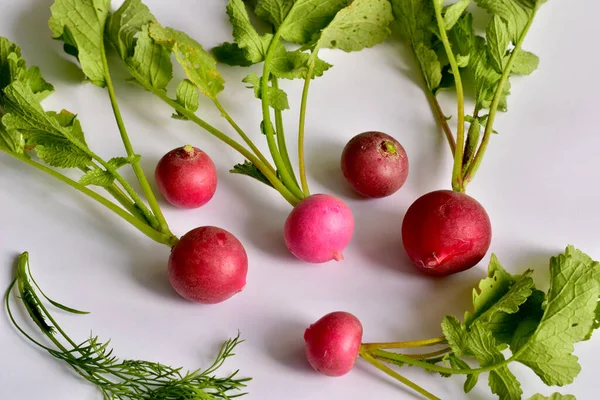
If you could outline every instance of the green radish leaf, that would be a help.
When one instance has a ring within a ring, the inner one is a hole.
[[[272,34],[259,35],[251,23],[245,5],[242,0],[229,0],[227,7],[227,12],[230,22],[233,27],[233,36],[236,44],[244,53],[247,60],[252,64],[263,62],[273,37]]]
[[[278,49],[271,61],[270,68],[272,74],[279,78],[288,79],[305,79],[308,71],[308,61],[315,58],[315,66],[313,70],[312,77],[313,79],[321,76],[332,66],[326,62],[318,58],[312,57],[307,53],[299,51],[287,51],[282,44]]]
[[[348,0],[296,0],[286,17],[279,27],[279,31],[282,39],[299,44],[307,44],[312,41],[314,35],[327,26],[333,19],[340,10],[348,5]]]
[[[456,24],[471,2],[471,0],[460,0],[455,3],[449,6],[446,10],[444,16],[444,23],[446,30],[450,30]]]
[[[109,16],[107,23],[107,39],[117,51],[120,57],[134,76],[135,81],[141,84],[164,92],[173,76],[173,69],[170,57],[170,50],[154,42],[149,35],[149,26],[156,20],[147,7],[139,0],[126,0],[116,12]]]
[[[117,50],[123,60],[133,56],[133,51],[137,42],[136,37],[141,32],[143,27],[148,25],[156,20],[146,5],[139,0],[126,0],[115,12],[110,15],[107,22],[106,35],[108,39]]]
[[[170,28],[164,28],[157,22],[150,24],[149,33],[150,37],[157,43],[172,51],[189,79],[197,88],[202,93],[206,96],[214,100],[217,96],[224,88],[224,81],[216,66],[216,60],[197,42],[184,33]]]
[[[195,86],[188,79],[184,79],[178,86],[176,93],[176,101],[181,105],[188,110],[192,112],[196,112],[199,106],[199,94]],[[173,118],[183,120],[187,120],[187,118],[178,112],[172,115]]]
[[[136,72],[136,78],[148,84],[152,87],[160,90],[165,91],[173,76],[173,69],[170,57],[170,51],[162,46],[156,45],[149,35],[149,26],[145,25],[139,33],[134,50],[133,56],[128,59],[128,63]]]
[[[440,85],[442,77],[441,65],[435,52],[424,45],[420,43],[417,46],[415,50],[415,54],[419,63],[423,68],[423,73],[426,84],[429,91],[434,92]]]
[[[533,15],[534,4],[532,4],[526,0],[475,0],[478,6],[499,17],[507,23],[508,33],[514,44],[518,39],[518,38]]]
[[[103,64],[104,50],[104,35],[105,23],[109,12],[110,0],[56,0],[51,7],[52,16],[48,22],[54,39],[63,41],[66,53],[76,56],[86,77],[94,84],[101,87],[106,86],[105,77],[106,72]]]
[[[359,51],[365,48],[374,46],[381,43],[388,38],[391,32],[388,26],[393,19],[391,7],[388,0],[354,0],[350,5],[340,10],[329,24],[321,33],[317,43],[317,47],[330,48],[337,48],[346,52]]]
[[[476,322],[468,333],[466,342],[470,353],[474,355],[482,367],[497,365],[505,361],[504,357],[498,348],[498,345],[491,333],[482,325]],[[520,399],[523,392],[518,381],[505,364],[489,372],[489,385],[493,393],[504,399],[516,400]]]
[[[279,28],[289,13],[294,4],[294,0],[258,0],[255,9],[256,15],[262,20],[270,23],[277,29]]]
[[[446,316],[443,321],[441,326],[445,337],[454,354],[458,357],[460,357],[468,351],[466,339],[467,335],[466,326],[462,323],[454,316]]]
[[[540,59],[536,55],[532,53],[527,51],[522,50],[516,54],[513,65],[512,73],[518,75],[528,75],[534,72],[538,68]]]
[[[230,173],[239,174],[249,176],[267,185],[267,186],[274,187],[271,183],[266,177],[254,164],[249,161],[246,161],[242,164],[238,164],[234,166]]]
[[[64,111],[59,114],[51,112],[45,112],[29,86],[19,81],[15,81],[4,89],[4,108],[6,113],[1,120],[7,131],[15,130],[20,132],[24,135],[27,145],[35,146],[38,157],[51,166],[65,168],[77,168],[89,166],[92,158],[83,150],[87,148],[79,122],[74,115]]]
[[[565,385],[571,383],[578,374],[581,368],[577,361],[577,357],[572,354],[574,349],[573,344],[586,339],[594,325],[599,292],[600,263],[593,261],[586,255],[569,245],[564,254],[551,258],[550,267],[551,282],[549,290],[544,303],[544,314],[535,331],[519,349],[517,353],[517,360],[531,368],[547,385]]]
[[[432,1],[426,0],[391,0],[393,12],[402,36],[411,43],[414,49],[419,42],[430,48],[432,43],[433,33],[430,29],[431,24],[435,19]]]
[[[282,89],[269,86],[268,90],[269,98],[269,105],[273,108],[281,111],[289,109],[288,99],[287,95]],[[254,91],[256,97],[260,99],[262,98],[261,88],[261,84],[262,78],[257,76],[257,75],[253,73],[246,76],[243,80],[243,82],[249,84],[248,88],[252,88]]]
[[[506,66],[507,59],[506,55],[507,49],[510,43],[510,38],[507,24],[502,18],[497,15],[494,15],[486,30],[486,36],[491,63],[496,71],[501,75]]]

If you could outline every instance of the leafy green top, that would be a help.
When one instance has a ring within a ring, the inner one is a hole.
[[[455,190],[464,191],[466,186],[473,178],[483,158],[492,133],[496,133],[493,126],[497,112],[507,112],[511,77],[517,75],[529,75],[537,69],[539,62],[538,56],[521,48],[523,41],[543,0],[461,0],[445,6],[445,0],[392,0],[394,15],[403,36],[412,48],[422,74],[428,96],[433,103],[436,116],[443,128],[455,158],[452,183]],[[458,124],[455,138],[437,101],[436,95],[440,90],[456,87],[458,108],[457,115]],[[476,34],[473,24],[474,16],[467,8],[472,2],[491,15],[483,35]],[[475,107],[471,115],[465,115],[464,108],[465,96],[474,97]],[[473,82],[469,87],[463,87],[462,80]],[[471,124],[465,136],[465,121]]]
[[[431,357],[419,360],[400,354],[366,348],[365,352],[383,361],[419,366],[446,376],[457,374],[466,374],[465,391],[469,392],[476,385],[479,375],[484,372],[489,372],[488,382],[492,392],[502,399],[521,399],[523,394],[519,381],[508,367],[511,362],[520,362],[533,370],[546,385],[561,386],[571,384],[581,369],[577,359],[573,354],[575,343],[589,339],[593,331],[598,328],[597,312],[600,302],[600,264],[570,245],[564,253],[550,259],[550,289],[545,293],[536,289],[529,270],[519,275],[510,275],[502,267],[493,254],[488,270],[488,276],[481,281],[473,294],[473,311],[465,314],[464,323],[452,316],[445,317],[442,323],[445,342],[450,346],[441,358],[438,353]],[[465,356],[475,358],[480,367],[472,369],[464,360]],[[551,399],[570,399],[573,397],[554,394]],[[512,354],[508,359],[502,352],[508,346]],[[531,399],[544,399],[538,394]]]

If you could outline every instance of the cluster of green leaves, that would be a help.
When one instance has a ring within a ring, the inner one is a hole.
[[[508,367],[511,362],[518,362],[527,366],[548,386],[562,386],[572,383],[581,369],[577,357],[573,353],[575,343],[587,340],[600,325],[600,264],[570,245],[564,253],[550,259],[550,287],[546,293],[536,288],[530,270],[518,275],[511,275],[501,266],[496,257],[492,256],[487,275],[473,292],[473,310],[466,313],[462,322],[454,316],[446,316],[442,323],[442,328],[450,350],[445,356],[437,359],[417,361],[380,350],[375,351],[374,355],[384,360],[404,364],[420,366],[447,376],[454,374],[466,374],[465,392],[469,392],[477,383],[481,373],[488,372],[488,383],[492,392],[502,399],[521,399],[523,394],[520,383]],[[474,359],[479,364],[479,368],[472,368],[464,359]],[[505,357],[503,350],[510,350],[510,357]]]
[[[138,360],[119,360],[109,347],[110,341],[101,343],[96,335],[79,344],[73,341],[60,326],[44,304],[44,299],[61,310],[76,314],[88,314],[61,304],[47,297],[35,281],[30,270],[28,253],[23,253],[18,260],[16,277],[6,293],[5,304],[10,319],[14,325],[25,337],[57,359],[66,363],[82,377],[97,387],[105,400],[136,400],[145,399],[168,400],[197,399],[212,400],[227,400],[245,395],[241,391],[249,380],[236,378],[238,371],[221,378],[214,375],[227,359],[234,355],[233,351],[242,342],[238,336],[224,343],[213,364],[206,369],[184,372],[182,368],[174,368],[160,363]],[[45,345],[34,339],[16,322],[10,304],[10,294],[14,289],[31,319],[51,344]]]
[[[260,21],[269,26],[274,33],[259,34],[251,22],[244,0],[230,0],[227,7],[227,13],[233,28],[234,43],[225,43],[212,50],[219,61],[230,65],[248,66],[264,62],[270,52],[268,70],[271,74],[267,80],[275,78],[290,79],[310,79],[321,76],[332,66],[319,58],[317,54],[320,48],[336,48],[347,52],[360,50],[383,42],[391,34],[388,26],[392,19],[390,3],[385,0],[356,0],[352,2],[344,0],[259,0],[249,6]],[[281,89],[269,86],[272,107],[280,110],[289,108],[287,104],[287,95]],[[260,84],[263,78],[251,73],[243,80],[255,89],[256,97],[261,98]],[[284,41],[297,45],[293,50],[287,50]]]
[[[261,75],[250,74],[242,80],[255,94],[277,112],[290,108],[288,96],[274,81],[278,78],[287,79],[310,79],[321,75],[332,66],[316,56],[319,48],[337,48],[347,51],[357,51],[382,42],[391,33],[387,26],[392,20],[391,6],[387,0],[324,0],[262,0],[246,4],[243,0],[230,0],[227,5],[227,13],[233,28],[234,43],[226,43],[208,52],[197,41],[180,31],[161,25],[140,0],[126,0],[116,12],[91,19],[94,24],[105,25],[105,39],[115,48],[134,81],[175,108],[175,118],[192,120],[242,153],[251,162],[236,166],[232,172],[243,173],[276,187],[279,180],[296,196],[302,195],[293,176],[284,144],[278,143],[280,147],[269,145],[278,174],[270,172],[274,171],[239,127],[232,124],[257,157],[249,157],[248,151],[195,115],[198,108],[198,94],[203,94],[216,104],[229,121],[217,98],[224,88],[224,80],[216,66],[216,60],[227,64],[248,67],[268,60],[266,83]],[[173,66],[169,58],[172,53],[186,75],[186,79],[179,83],[176,96],[168,96],[166,89],[173,76]],[[81,41],[86,43],[85,52],[96,53],[99,47],[90,44],[99,42],[99,28],[82,32]],[[250,20],[249,13],[254,13],[262,23],[272,31],[261,35]],[[78,57],[85,73],[84,63],[98,64],[98,58],[91,55],[82,56],[82,46],[78,45]],[[55,30],[55,37],[61,37],[68,45],[73,33]],[[266,134],[273,128],[269,117],[262,123]],[[78,1],[77,6],[83,8],[95,8],[88,2]],[[287,50],[286,43],[295,45],[295,49]],[[94,82],[94,76],[88,74],[88,78]],[[89,66],[89,72],[98,68]]]
[[[45,112],[40,103],[53,91],[53,86],[44,80],[38,67],[27,68],[19,47],[5,38],[0,37],[0,149],[8,153],[22,157],[29,157],[25,149],[34,149],[39,160],[52,167],[63,168],[78,168],[84,172],[79,182],[84,186],[91,185],[111,187],[117,175],[117,169],[134,161],[124,157],[118,157],[105,161],[90,150],[87,144],[79,121],[74,114],[64,110],[58,113],[53,111]]]
[[[523,40],[538,9],[545,0],[460,0],[442,9],[442,24],[438,23],[435,11],[436,6],[443,7],[444,0],[392,0],[394,15],[403,37],[411,46],[423,76],[427,92],[434,100],[439,91],[455,87],[456,81],[452,66],[453,60],[460,71],[461,81],[470,83],[467,94],[474,99],[475,105],[473,113],[464,117],[469,126],[466,143],[457,143],[457,147],[464,148],[460,153],[463,157],[462,180],[470,172],[474,173],[478,166],[472,166],[476,152],[482,141],[482,130],[486,129],[486,134],[495,133],[492,126],[497,111],[507,111],[510,88],[510,77],[516,75],[529,75],[537,69],[540,60],[536,55],[521,48]],[[491,15],[484,32],[478,32],[474,27],[474,15],[468,10],[472,2]],[[449,55],[444,45],[445,38],[453,53]],[[443,120],[445,116],[440,113],[438,119]],[[487,142],[482,148],[484,152]]]

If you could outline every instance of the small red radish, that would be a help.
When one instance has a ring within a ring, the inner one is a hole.
[[[173,248],[168,263],[169,278],[172,286],[181,296],[191,301],[207,304],[213,304],[223,302],[242,290],[245,286],[248,266],[247,256],[243,246],[236,237],[221,228],[208,226],[197,228],[185,234]]]
[[[353,367],[359,352],[362,340],[363,328],[359,320],[352,314],[345,312],[334,312],[326,315],[313,324],[306,330],[304,335],[306,355],[311,366],[317,371],[325,375],[335,377],[347,374]]]
[[[341,200],[327,194],[316,194],[308,197],[300,202],[292,211],[287,218],[284,229],[285,242],[290,252],[300,259],[312,263],[322,263],[333,260],[339,261],[343,259],[342,252],[351,240],[354,228],[354,219],[350,208]]]
[[[409,170],[409,166],[407,154],[401,144],[391,136],[381,132],[364,132],[352,138],[344,148],[341,159],[341,168],[345,177],[353,189],[362,196],[370,198],[380,198],[388,196],[399,190],[405,184]]]
[[[448,190],[441,190],[428,193],[418,199],[410,206],[405,215],[402,227],[402,237],[404,246],[409,257],[418,268],[428,274],[436,276],[446,276],[466,270],[476,265],[486,254],[490,246],[492,233],[490,220],[484,208],[474,199],[466,194]]]
[[[169,151],[159,162],[155,171],[155,178],[160,191],[169,203],[177,207],[186,209],[197,208],[207,203],[213,196],[216,190],[218,180],[215,165],[205,152],[189,145]]]

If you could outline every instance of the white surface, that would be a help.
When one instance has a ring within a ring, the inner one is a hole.
[[[240,330],[246,341],[222,372],[237,368],[252,378],[248,400],[409,399],[417,397],[360,360],[352,373],[340,379],[325,378],[310,370],[303,356],[303,329],[326,313],[340,309],[357,314],[365,328],[364,341],[405,340],[438,336],[443,315],[462,315],[469,305],[472,286],[483,276],[489,255],[476,269],[442,280],[431,280],[416,273],[403,253],[400,230],[403,213],[413,200],[430,190],[449,187],[450,159],[446,143],[438,133],[410,61],[399,46],[389,43],[358,54],[322,52],[335,68],[313,83],[308,109],[307,144],[309,177],[313,192],[327,191],[342,196],[355,211],[357,228],[344,262],[316,266],[300,263],[287,253],[281,231],[290,206],[274,192],[248,178],[227,174],[228,169],[243,158],[192,125],[169,119],[171,109],[141,90],[123,83],[120,69],[113,69],[122,110],[136,151],[144,156],[143,165],[149,175],[160,155],[187,142],[205,149],[217,164],[221,182],[213,201],[197,211],[179,211],[165,205],[164,210],[174,232],[179,235],[198,225],[218,225],[233,232],[244,243],[250,259],[247,289],[229,301],[215,306],[200,306],[183,301],[172,292],[164,274],[169,250],[153,242],[72,189],[0,154],[0,289],[8,286],[16,253],[30,250],[33,272],[46,292],[66,304],[93,312],[88,316],[57,315],[69,333],[82,341],[91,329],[102,338],[110,338],[118,356],[154,360],[188,368],[207,365],[222,341]],[[600,11],[600,2],[549,1],[540,12],[525,46],[542,57],[541,69],[529,78],[514,80],[509,113],[498,117],[499,136],[494,136],[479,174],[468,191],[485,205],[493,221],[494,237],[491,249],[511,272],[535,267],[538,284],[547,283],[547,260],[571,243],[600,260],[599,228],[600,172],[597,160],[600,143],[597,126],[600,58],[595,37],[588,33]],[[80,85],[78,69],[62,55],[59,43],[51,40],[47,25],[51,0],[0,0],[0,34],[20,44],[30,65],[39,65],[58,91],[45,102],[46,109],[66,109],[78,113],[92,149],[107,157],[124,154],[105,91],[89,84]],[[2,311],[0,318],[0,399],[63,400],[100,399],[99,393],[60,363],[33,347],[14,331]],[[406,186],[391,198],[375,201],[360,201],[347,190],[337,164],[343,145],[355,134],[365,130],[380,130],[396,136],[406,147],[412,166]],[[161,22],[188,32],[208,48],[230,38],[223,0],[175,1],[146,0]],[[265,149],[264,138],[258,132],[259,104],[240,81],[247,70],[222,68],[227,83],[222,102]],[[560,390],[586,400],[596,398],[599,336],[575,348],[584,369],[573,385]],[[462,378],[445,380],[412,368],[402,372],[444,399],[463,399]],[[293,110],[284,112],[290,136],[295,130],[301,83],[284,82]],[[551,393],[532,372],[519,365],[513,366],[528,396],[536,392]],[[201,114],[221,128],[231,131],[208,104],[201,104]],[[490,398],[484,379],[467,398]]]

